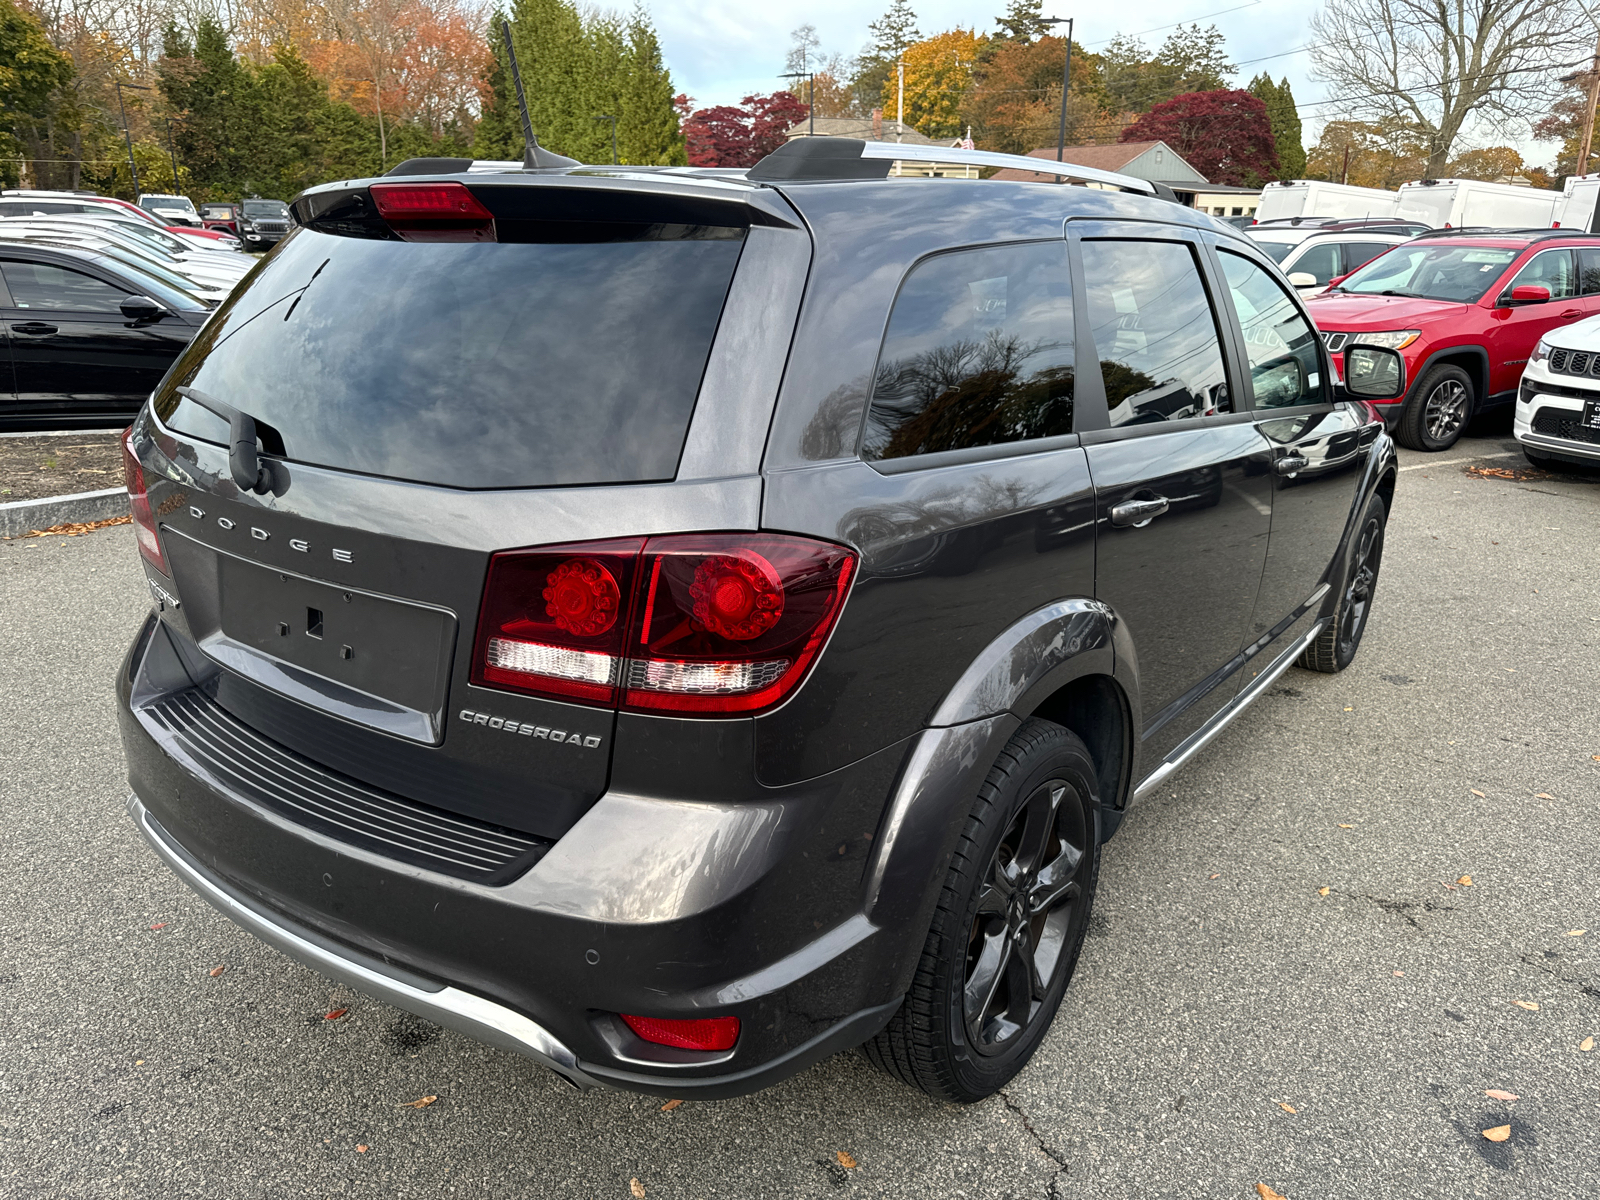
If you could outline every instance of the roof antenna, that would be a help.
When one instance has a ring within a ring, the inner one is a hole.
[[[578,160],[559,155],[540,146],[532,127],[509,22],[503,18],[501,28],[517,99],[525,141],[523,170],[531,170],[572,167],[582,165]]]

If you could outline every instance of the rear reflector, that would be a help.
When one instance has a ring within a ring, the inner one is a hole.
[[[491,560],[472,671],[473,683],[639,711],[715,714],[753,712],[772,707],[798,687],[838,618],[851,578],[856,556],[843,547],[806,538],[764,534],[694,534],[544,548],[498,554]]]
[[[732,1049],[737,1042],[740,1030],[739,1018],[730,1016],[700,1019],[661,1019],[622,1014],[621,1018],[634,1033],[643,1040],[654,1044],[684,1049],[706,1051],[719,1051]]]
[[[124,432],[122,443],[125,483],[128,492],[130,509],[140,554],[164,575],[168,574],[147,492],[142,466],[132,450],[131,428]]]
[[[375,183],[369,189],[378,214],[405,240],[426,242],[449,241],[494,241],[493,215],[464,184],[452,180],[435,183]]]

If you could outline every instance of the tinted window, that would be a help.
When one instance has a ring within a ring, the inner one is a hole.
[[[288,215],[288,207],[281,201],[243,201],[242,209],[245,216],[254,217],[287,219]]]
[[[1438,245],[1408,243],[1364,266],[1344,280],[1339,286],[1341,291],[1363,294],[1392,294],[1466,303],[1477,302],[1517,256],[1518,251],[1508,248]]]
[[[98,279],[80,272],[48,264],[7,261],[0,265],[12,297],[13,307],[40,311],[116,313],[126,293]]]
[[[41,214],[50,215],[79,211],[77,205],[58,202],[24,200],[26,201],[8,200],[0,203],[0,216],[10,217],[17,216],[28,216]]]
[[[1331,279],[1343,273],[1340,266],[1339,244],[1329,242],[1308,246],[1302,254],[1291,263],[1285,264],[1285,270],[1292,273],[1311,273],[1318,285],[1325,285]]]
[[[1216,325],[1191,247],[1184,244],[1153,241],[1086,240],[1082,244],[1089,316],[1100,363],[1112,425],[1150,423],[1228,411],[1225,375]]]
[[[1074,384],[1070,287],[1065,242],[1052,242],[942,254],[919,265],[908,276],[893,307],[875,382],[863,452],[867,459],[886,459],[1055,436],[1071,432]]]
[[[1540,286],[1549,288],[1551,300],[1568,299],[1577,294],[1573,256],[1572,251],[1559,249],[1542,252],[1534,256],[1516,275],[1509,286],[1513,288],[1520,286]]]
[[[226,425],[172,390],[188,383],[277,427],[291,461],[471,489],[669,479],[673,477],[724,299],[742,246],[742,231],[680,226],[628,226],[606,241],[423,244],[355,239],[299,230],[282,271],[260,272],[235,291],[185,353],[155,400],[162,419],[195,437],[225,444]],[[260,311],[242,323],[226,319],[235,306]]]
[[[1344,268],[1346,272],[1352,271],[1391,249],[1391,245],[1387,243],[1375,243],[1353,242],[1344,244]]]
[[[1279,283],[1265,270],[1241,256],[1222,251],[1221,258],[1232,301],[1244,335],[1256,408],[1275,408],[1324,402],[1327,398],[1326,383],[1322,376],[1316,334]]]
[[[1257,243],[1261,250],[1276,262],[1281,263],[1299,243],[1262,239],[1257,239]]]
[[[1600,293],[1600,249],[1579,249],[1578,254],[1581,293],[1585,295]]]

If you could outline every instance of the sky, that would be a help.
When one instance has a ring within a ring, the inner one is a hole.
[[[792,29],[807,22],[816,26],[823,53],[856,54],[869,40],[868,25],[887,9],[889,0],[812,0],[811,4],[769,7],[744,0],[652,0],[649,5],[676,88],[694,98],[697,107],[738,103],[744,95],[777,91]],[[1046,2],[1044,15],[1075,18],[1074,42],[1094,51],[1119,33],[1138,35],[1153,52],[1176,23],[1214,24],[1225,36],[1228,55],[1238,66],[1237,87],[1264,70],[1290,81],[1304,125],[1303,139],[1308,149],[1318,138],[1328,90],[1312,79],[1306,47],[1311,40],[1309,20],[1318,5],[1299,0],[1146,0],[1125,17],[1073,11],[1072,4]],[[912,0],[920,31],[926,35],[960,26],[991,34],[1006,0]],[[1550,144],[1527,143],[1517,146],[1532,164],[1554,157]]]

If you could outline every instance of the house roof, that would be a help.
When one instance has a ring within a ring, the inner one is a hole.
[[[949,144],[935,142],[912,127],[888,118],[883,118],[875,135],[873,118],[841,117],[819,117],[815,118],[815,135],[852,138],[870,141],[889,141],[898,140],[906,143],[920,145]],[[785,137],[792,138],[810,136],[812,126],[809,118],[804,118],[789,128]]]
[[[1062,152],[1062,161],[1077,165],[1101,170],[1134,174],[1147,178],[1159,178],[1146,170],[1127,171],[1130,165],[1152,151],[1159,149],[1170,155],[1173,163],[1179,164],[1192,175],[1191,183],[1205,178],[1162,140],[1148,141],[1074,146],[1066,146]],[[994,178],[1017,181],[1055,182],[1058,177],[1018,169],[1006,168],[997,173]],[[1029,151],[1027,156],[1053,160],[1058,150],[1052,146]],[[1170,170],[1171,164],[1164,163],[1159,177],[1164,182],[1183,172]]]

